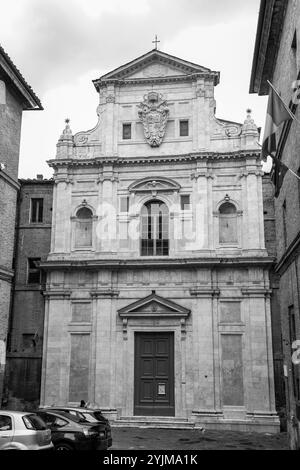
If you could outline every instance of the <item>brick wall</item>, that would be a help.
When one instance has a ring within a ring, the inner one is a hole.
[[[27,284],[28,258],[46,258],[50,250],[52,207],[53,182],[45,180],[39,181],[21,180],[21,186],[19,202],[19,214],[17,228],[17,241],[15,265],[15,281],[11,325],[9,336],[9,350],[7,356],[7,365],[4,406],[20,409],[34,407],[38,404],[41,374],[41,364],[43,340],[44,312],[44,298],[41,284]],[[30,223],[30,217],[31,198],[43,198],[43,223]],[[12,372],[14,367],[18,368],[20,376],[17,382]]]
[[[293,249],[290,258],[286,257],[288,251],[299,236],[300,232],[300,187],[299,180],[291,173],[287,171],[279,196],[275,200],[276,240],[277,260],[280,264],[275,268],[279,279],[277,300],[280,306],[283,359],[288,376],[285,380],[285,386],[287,397],[287,424],[289,432],[291,448],[299,447],[300,443],[295,416],[298,402],[298,419],[300,419],[300,402],[296,396],[300,392],[298,383],[298,390],[294,389],[292,364],[291,359],[291,344],[289,318],[289,314],[293,309],[295,316],[296,337],[300,339],[300,312],[299,307],[300,289],[299,268],[300,270],[299,248]],[[280,45],[273,80],[273,84],[280,93],[285,103],[289,104],[293,95],[292,84],[296,79],[300,71],[300,1],[290,0],[287,4],[287,13],[283,27]],[[293,122],[281,157],[283,162],[296,173],[300,166],[300,137],[299,124]],[[291,47],[297,30],[297,48]],[[299,105],[295,115],[300,121],[300,109]],[[284,126],[280,126],[277,137],[279,139]],[[297,372],[299,380],[299,366]]]
[[[22,112],[22,107],[19,101],[12,92],[8,85],[5,83],[5,103],[0,104],[0,162],[5,164],[6,166],[5,170],[7,174],[16,180],[18,176],[19,155],[21,130]]]
[[[0,403],[1,403],[5,366],[5,353],[9,320],[11,293],[11,283],[13,275],[13,260],[15,236],[16,209],[18,186],[17,181],[19,158],[20,134],[21,130],[22,108],[18,98],[14,96],[4,82],[2,81],[0,107],[0,163],[4,164],[5,168],[0,170]]]
[[[282,415],[285,404],[285,395],[283,373],[283,357],[281,333],[280,303],[279,290],[279,278],[272,269],[270,272],[270,285],[272,290],[271,303],[272,332],[273,354],[276,409]],[[269,174],[265,174],[262,181],[263,183],[263,198],[264,220],[265,243],[269,255],[275,258],[276,256],[276,233],[275,210],[274,187]]]

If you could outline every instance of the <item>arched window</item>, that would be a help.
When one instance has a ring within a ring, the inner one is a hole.
[[[85,207],[78,209],[76,216],[76,220],[75,243],[75,248],[82,247],[92,247],[92,217],[93,215],[91,210]]]
[[[153,200],[144,205],[141,212],[141,256],[167,256],[169,253],[169,213],[166,204],[157,200]]]
[[[219,207],[219,243],[237,243],[237,214],[236,207],[232,203],[226,202]]]

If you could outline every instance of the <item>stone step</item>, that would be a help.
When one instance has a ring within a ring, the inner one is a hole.
[[[146,428],[169,429],[195,429],[195,424],[183,418],[157,417],[151,417],[135,416],[133,417],[121,417],[111,423],[111,427],[131,427]]]

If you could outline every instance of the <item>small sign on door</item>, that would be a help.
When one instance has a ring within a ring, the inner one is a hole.
[[[158,395],[166,395],[166,384],[162,383],[160,384],[158,384]]]

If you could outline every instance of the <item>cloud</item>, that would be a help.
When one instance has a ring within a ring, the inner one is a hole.
[[[53,87],[61,85],[91,70],[99,70],[99,76],[123,63],[129,61],[151,49],[154,34],[158,34],[161,41],[160,46],[164,51],[164,42],[171,41],[182,31],[192,26],[208,26],[213,24],[230,22],[257,10],[258,1],[244,2],[237,0],[129,0],[110,0],[109,4],[100,0],[42,0],[19,0],[16,10],[7,10],[6,22],[10,22],[11,28],[6,30],[6,36],[11,42],[11,37],[8,31],[18,31],[18,41],[13,42],[13,58],[22,71],[27,71],[26,76],[36,91],[42,94]],[[209,36],[206,43],[204,47],[209,47]]]

